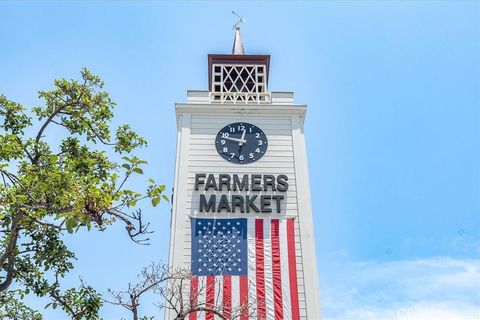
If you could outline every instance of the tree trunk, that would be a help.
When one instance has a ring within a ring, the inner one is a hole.
[[[138,320],[138,306],[137,299],[135,295],[130,294],[132,309],[131,308],[133,315],[133,320]]]

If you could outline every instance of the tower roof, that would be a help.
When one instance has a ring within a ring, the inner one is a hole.
[[[245,54],[243,43],[240,30],[240,24],[245,21],[237,12],[231,12],[241,19],[234,25],[234,41],[231,54],[208,54],[209,90],[212,102],[219,103],[252,103],[261,104],[270,103],[270,94],[268,91],[268,79],[270,55],[249,55]]]
[[[245,53],[245,52],[242,39],[241,38],[240,28],[239,26],[235,26],[235,32],[234,41],[232,49],[232,54],[237,55],[244,55]]]

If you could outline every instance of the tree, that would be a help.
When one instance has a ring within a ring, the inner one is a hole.
[[[191,313],[202,312],[208,312],[214,314],[218,319],[229,320],[240,319],[244,317],[253,318],[257,310],[257,302],[253,296],[248,297],[248,303],[239,305],[224,306],[217,295],[214,304],[207,304],[205,297],[200,297],[199,294],[190,294],[190,285],[192,278],[190,271],[185,268],[175,268],[169,267],[161,263],[152,263],[148,266],[143,268],[136,283],[129,283],[127,289],[123,291],[116,291],[109,289],[110,298],[104,300],[105,302],[122,307],[130,311],[132,315],[132,320],[153,320],[155,317],[147,316],[140,316],[139,309],[141,297],[150,292],[158,295],[163,302],[157,305],[160,310],[165,309],[173,310],[175,316],[174,320],[182,320],[187,319]],[[205,291],[207,285],[205,279],[201,279],[198,283],[197,289],[199,293]],[[218,287],[214,292],[220,292]]]
[[[162,193],[166,188],[150,178],[148,187],[142,192],[126,188],[129,180],[134,174],[143,174],[142,167],[146,162],[131,154],[136,149],[146,145],[146,141],[127,125],[121,125],[113,131],[111,125],[115,104],[103,89],[104,83],[84,67],[80,80],[55,80],[53,90],[39,92],[39,98],[43,100],[43,106],[32,108],[30,113],[24,106],[0,96],[0,315],[16,314],[15,319],[38,319],[37,313],[21,302],[24,295],[30,293],[40,296],[51,296],[51,308],[61,307],[72,319],[97,319],[99,309],[103,303],[98,293],[93,288],[82,283],[78,289],[72,288],[65,291],[60,290],[60,281],[74,266],[75,256],[61,239],[67,234],[73,234],[81,228],[104,230],[110,225],[118,222],[123,223],[130,238],[137,243],[145,244],[149,231],[140,209],[135,209],[137,202],[149,198],[155,207],[162,198],[169,201]],[[56,126],[56,135],[48,136]],[[58,133],[58,128],[63,129],[61,138]],[[16,284],[12,290],[12,283]]]
[[[123,291],[115,291],[111,289],[108,290],[109,298],[104,300],[105,302],[122,307],[130,311],[132,316],[132,320],[147,320],[154,319],[154,317],[140,316],[139,313],[140,300],[144,294],[158,291],[168,281],[170,274],[167,266],[160,263],[153,263],[142,269],[141,273],[137,276],[139,282],[133,283],[129,283],[127,289]]]

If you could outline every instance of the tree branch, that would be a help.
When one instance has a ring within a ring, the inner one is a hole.
[[[37,147],[40,140],[44,131],[50,123],[54,118],[56,116],[64,109],[68,106],[72,106],[72,104],[70,104],[66,101],[60,98],[64,104],[55,109],[54,110],[44,123],[38,132],[35,139],[35,156],[32,162],[32,164],[38,164],[39,155],[38,153],[38,149]],[[84,90],[82,90],[79,95],[76,101],[73,105],[74,105],[79,103],[84,93]],[[82,88],[86,86],[87,82],[86,78],[83,83]]]
[[[136,210],[132,215],[126,215],[114,209],[112,210],[108,210],[107,213],[123,221],[126,225],[125,227],[131,240],[139,244],[144,245],[148,245],[149,238],[141,239],[136,238],[141,235],[145,235],[153,233],[153,232],[147,230],[151,223],[144,224],[142,216],[141,209]],[[137,229],[134,225],[131,220],[136,221],[137,225]]]
[[[15,257],[15,252],[17,244],[19,233],[20,227],[19,223],[24,214],[22,213],[17,213],[12,220],[12,224],[10,234],[10,238],[7,246],[4,253],[0,259],[0,266],[3,266],[6,261],[9,261],[6,270],[7,274],[4,281],[0,285],[0,292],[4,291],[11,285],[13,278],[14,273]]]

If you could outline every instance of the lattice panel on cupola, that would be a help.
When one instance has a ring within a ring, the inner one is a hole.
[[[266,67],[263,65],[250,65],[216,64],[212,64],[212,87],[211,98],[212,102],[223,103],[270,103],[270,95],[267,91],[266,72]]]

